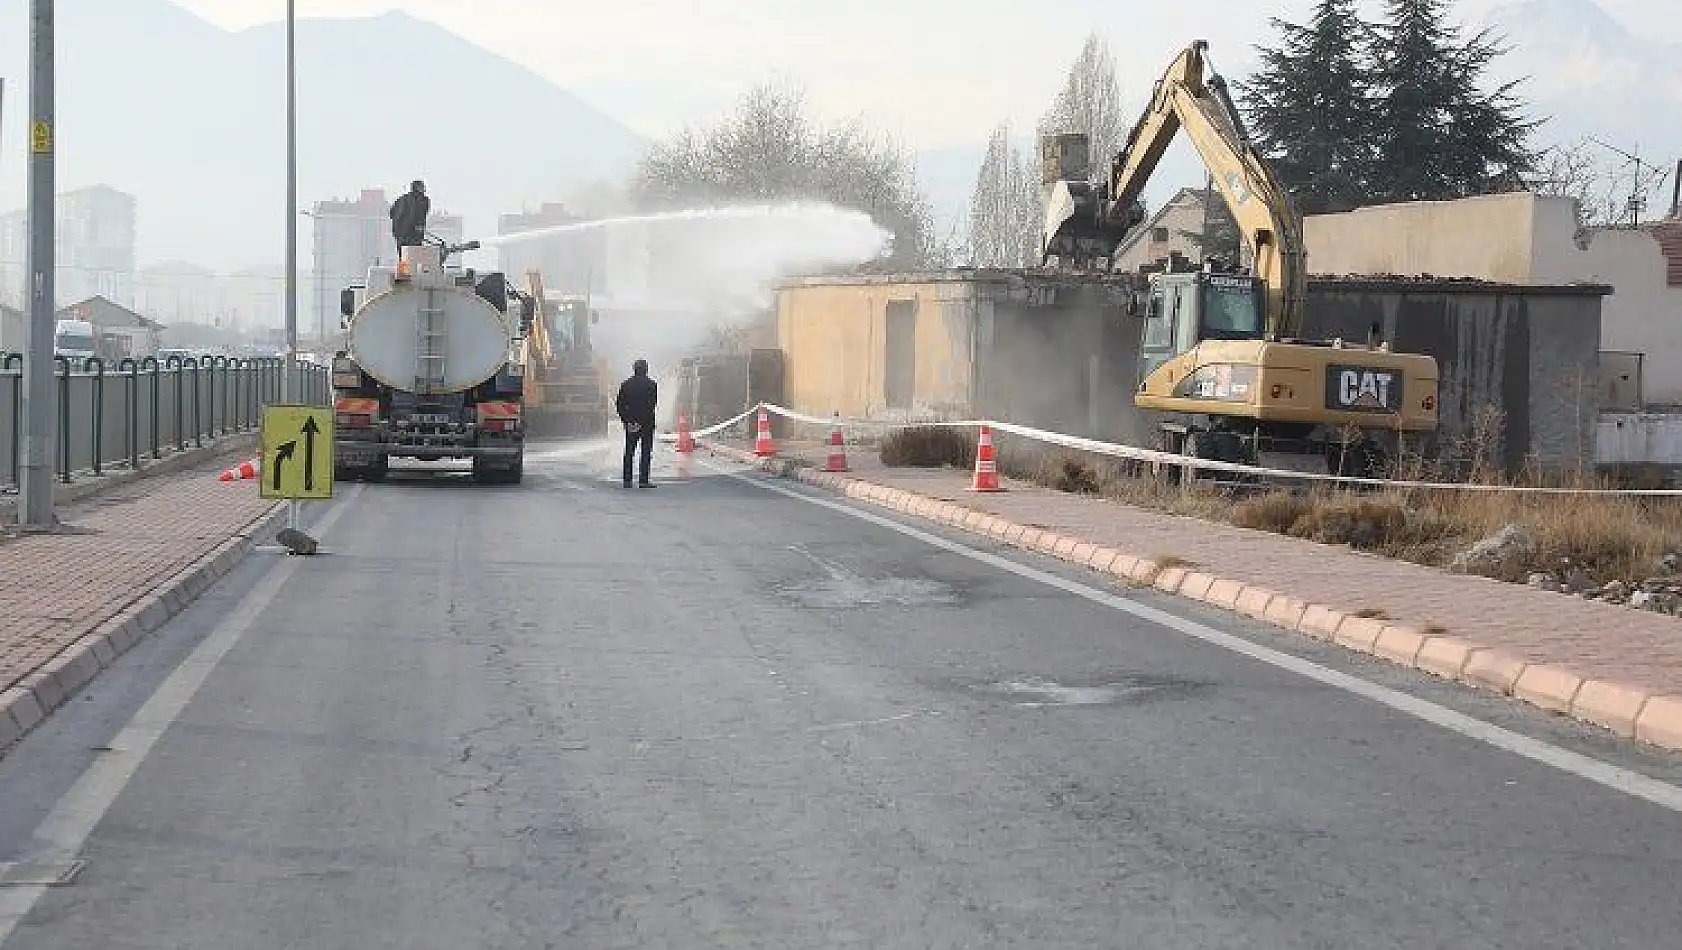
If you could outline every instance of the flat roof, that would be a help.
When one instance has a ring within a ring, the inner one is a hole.
[[[935,271],[873,272],[788,278],[776,283],[776,289],[804,287],[892,285],[942,283],[972,283],[1005,284],[1020,281],[1029,281],[1121,286],[1129,284],[1135,279],[1132,275],[1094,272],[1075,272],[1019,268],[955,268]]]
[[[1408,277],[1381,275],[1358,275],[1338,276],[1310,275],[1309,285],[1356,291],[1380,291],[1452,294],[1521,294],[1533,296],[1606,296],[1614,293],[1614,288],[1609,285],[1594,283],[1550,283],[1524,284],[1467,278]]]
[[[948,270],[828,275],[784,279],[774,285],[777,290],[811,287],[876,286],[947,283],[1004,284],[1019,282],[1055,283],[1126,287],[1138,280],[1134,273],[1076,272],[1030,269],[982,268],[957,268]],[[1309,283],[1314,286],[1361,291],[1461,294],[1505,293],[1538,296],[1605,296],[1614,293],[1611,286],[1597,283],[1547,284],[1522,284],[1466,278],[1444,278],[1425,275],[1409,277],[1397,275],[1309,275]]]

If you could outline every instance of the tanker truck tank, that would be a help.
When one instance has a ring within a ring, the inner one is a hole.
[[[405,248],[397,266],[371,269],[365,286],[345,290],[340,303],[345,317],[343,351],[334,359],[335,419],[335,462],[338,478],[384,479],[392,457],[427,460],[470,459],[475,480],[486,482],[518,482],[522,476],[524,439],[522,340],[532,312],[528,300],[509,289],[503,275],[444,266],[449,254],[478,247],[476,243],[454,246],[441,243]]]

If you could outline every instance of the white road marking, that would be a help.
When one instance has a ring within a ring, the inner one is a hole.
[[[278,594],[301,560],[289,556],[268,573],[166,679],[108,744],[111,751],[94,760],[34,832],[35,851],[27,859],[32,862],[53,864],[74,861],[102,818],[159,739],[181,714],[213,671]],[[0,888],[0,945],[4,944],[48,888],[40,884]],[[315,527],[315,538],[323,538],[364,488],[357,484],[340,504],[334,506]]]
[[[1462,735],[1677,812],[1682,812],[1682,789],[1640,773],[1515,732],[1412,695],[1281,652],[1176,615],[950,540],[852,505],[775,485],[742,469],[727,469],[711,463],[703,463],[736,479],[768,491],[885,527],[950,553],[954,553],[1083,598],[1332,687],[1337,688]]]

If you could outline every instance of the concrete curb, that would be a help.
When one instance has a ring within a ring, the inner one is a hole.
[[[284,521],[287,505],[281,501],[192,564],[131,601],[128,605],[90,630],[33,673],[0,692],[0,753],[21,738],[139,641],[185,609],[190,603],[241,562],[257,541]]]
[[[1306,602],[1283,592],[1158,561],[1151,557],[1100,547],[1089,541],[1015,523],[975,509],[841,474],[827,473],[787,459],[763,459],[731,447],[709,444],[706,449],[774,474],[897,511],[956,527],[1000,542],[1075,563],[1129,582],[1210,605],[1456,682],[1496,692],[1668,750],[1682,751],[1682,698],[1623,683],[1585,678],[1564,668],[1529,661],[1512,653],[1448,635],[1448,631],[1392,622],[1333,606]]]
[[[69,505],[96,496],[105,491],[149,477],[181,472],[224,457],[256,450],[259,435],[255,432],[241,432],[222,436],[209,441],[204,446],[173,451],[156,460],[143,458],[138,469],[122,469],[95,476],[88,472],[72,473],[76,479],[69,484],[54,483],[54,505]],[[16,523],[16,493],[0,498],[0,524],[8,525]]]

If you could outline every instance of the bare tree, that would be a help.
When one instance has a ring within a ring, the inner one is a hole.
[[[914,167],[908,151],[855,121],[833,129],[823,129],[809,117],[804,95],[798,87],[766,84],[753,89],[740,101],[736,111],[708,129],[686,130],[654,146],[642,161],[630,190],[638,207],[648,210],[705,207],[747,201],[821,200],[866,213],[894,235],[894,266],[921,266],[940,253],[929,205],[917,186]]]
[[[1113,58],[1106,43],[1096,34],[1091,34],[1069,70],[1062,88],[1039,123],[1039,134],[1084,133],[1088,137],[1092,166],[1091,173],[1093,180],[1101,180],[1106,173],[1110,159],[1121,149],[1128,131],[1128,124],[1123,112],[1123,100]]]
[[[1014,262],[1013,266],[1037,266],[1040,261],[1040,246],[1043,223],[1043,198],[1037,164],[1025,151],[1013,149],[1010,158],[1010,172],[1007,181],[1008,210],[1012,221],[1008,232],[1015,240],[1015,250],[1008,258]]]
[[[1016,268],[1032,264],[1038,247],[1038,180],[1027,157],[1011,142],[1011,127],[1006,123],[997,127],[993,133],[979,173],[971,201],[969,219],[968,260],[974,267]]]
[[[1010,162],[1010,147],[1008,139],[1008,125],[1002,125],[994,129],[980,167],[970,203],[967,242],[967,260],[973,267],[1001,267],[1004,256],[1002,234],[1005,223],[1002,200]]]
[[[1123,112],[1123,100],[1113,58],[1106,43],[1095,33],[1089,35],[1080,53],[1070,67],[1063,85],[1036,127],[1039,136],[1080,133],[1087,137],[1090,160],[1088,180],[1101,181],[1107,178],[1111,161],[1124,145],[1129,128]],[[1045,202],[1045,195],[1039,179],[1037,142],[1032,158],[1023,159],[1021,171],[1026,183],[1026,206],[1021,214],[1026,233],[1024,264],[1037,265],[1040,259]]]
[[[1576,199],[1579,227],[1595,227],[1609,225],[1617,218],[1619,202],[1613,197],[1614,189],[1590,142],[1579,142],[1552,147],[1544,151],[1539,162],[1533,187],[1537,194]]]
[[[1668,177],[1669,169],[1645,164],[1638,166],[1593,140],[1585,139],[1543,150],[1530,188],[1539,194],[1576,199],[1579,226],[1586,228],[1623,226],[1635,223],[1637,211],[1649,208],[1655,195]],[[1641,215],[1642,219],[1662,216],[1662,212],[1651,215]]]
[[[1039,175],[1037,142],[1026,153],[1012,146],[1009,123],[996,127],[976,179],[970,207],[967,257],[972,265],[986,267],[1021,267],[1039,264],[1044,202]],[[1067,75],[1063,86],[1037,127],[1039,135],[1079,132],[1087,135],[1094,162],[1090,171],[1095,181],[1106,174],[1109,158],[1121,148],[1127,132],[1113,59],[1103,39],[1091,34]]]

